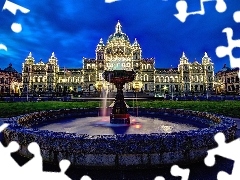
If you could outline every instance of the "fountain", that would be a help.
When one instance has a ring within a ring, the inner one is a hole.
[[[114,83],[117,88],[117,93],[110,117],[110,122],[102,122],[101,117],[98,116],[102,108],[87,108],[65,109],[35,112],[11,118],[5,122],[11,124],[3,131],[4,141],[6,145],[13,141],[17,141],[20,145],[19,154],[26,157],[31,158],[32,154],[26,149],[31,142],[36,142],[39,144],[43,161],[58,164],[61,159],[68,159],[73,166],[105,168],[133,168],[157,166],[163,166],[182,163],[192,163],[204,159],[208,150],[217,146],[213,136],[218,132],[223,132],[228,142],[235,138],[237,127],[236,122],[229,118],[211,113],[179,109],[159,108],[137,108],[127,108],[124,100],[123,87],[125,83],[133,81],[135,75],[134,71],[117,70],[105,71],[103,75],[104,79],[110,83]],[[184,127],[189,124],[195,127]],[[133,117],[130,123],[130,113]],[[139,117],[134,118],[134,115]]]
[[[115,124],[130,124],[130,116],[128,113],[127,107],[125,101],[124,102],[123,88],[124,84],[133,81],[135,76],[135,72],[132,70],[133,71],[119,70],[115,70],[111,71],[106,71],[103,73],[103,77],[107,82],[112,83],[116,86],[117,90],[117,95],[116,93],[115,101],[113,107],[112,112],[110,115],[110,123]]]

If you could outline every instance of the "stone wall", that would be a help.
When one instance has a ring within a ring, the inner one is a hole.
[[[216,147],[217,145],[214,139],[214,135],[218,132],[222,132],[226,135],[226,140],[230,141],[234,139],[237,126],[235,122],[231,119],[204,112],[199,112],[187,110],[173,109],[149,108],[140,108],[136,109],[130,108],[129,113],[133,115],[137,113],[139,116],[162,117],[166,116],[178,121],[184,117],[188,123],[198,124],[204,128],[196,130],[168,133],[136,134],[97,135],[80,134],[56,132],[34,129],[34,125],[46,122],[52,122],[56,120],[74,117],[98,116],[99,108],[93,108],[89,109],[84,108],[80,109],[66,109],[46,111],[42,111],[11,118],[7,121],[10,125],[4,132],[4,139],[6,144],[14,140],[20,144],[21,148],[19,151],[20,154],[27,157],[31,157],[31,155],[27,150],[28,143],[37,142],[41,149],[43,160],[48,162],[57,163],[62,159],[69,159],[73,165],[96,167],[112,167],[149,166],[158,166],[179,163],[188,163],[203,159],[206,155],[208,149]]]

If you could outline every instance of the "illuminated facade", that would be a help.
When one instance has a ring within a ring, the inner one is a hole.
[[[76,91],[75,92],[79,91],[79,90],[82,85],[83,74],[82,73],[82,69],[78,68],[71,69],[61,68],[59,67],[57,58],[53,52],[49,59],[47,63],[45,63],[41,60],[35,64],[35,60],[31,52],[28,56],[22,66],[22,70],[23,92],[26,93],[32,93],[32,94],[44,92],[47,93],[59,92],[59,93]]]
[[[124,91],[141,90],[142,88],[147,91],[154,91],[154,79],[155,67],[154,69],[155,59],[153,58],[142,58],[142,51],[140,46],[136,38],[132,45],[127,35],[122,32],[122,28],[120,22],[118,22],[115,28],[115,32],[110,35],[105,45],[101,38],[99,42],[95,51],[96,55],[96,59],[90,59],[84,58],[83,61],[84,78],[85,88],[90,87],[92,90],[94,87],[99,90],[103,89],[107,89],[111,91],[116,91],[115,86],[103,80],[102,73],[106,70],[131,70],[133,69],[136,73],[135,81],[125,84]]]
[[[205,93],[213,89],[214,79],[214,66],[206,52],[199,64],[197,61],[190,63],[184,52],[180,58],[178,67],[169,69],[155,68],[155,58],[143,58],[141,47],[136,38],[132,44],[131,43],[127,35],[123,33],[121,24],[118,22],[115,28],[115,32],[109,36],[105,44],[101,38],[95,50],[95,58],[83,58],[83,68],[59,68],[58,61],[54,53],[51,56],[46,64],[41,61],[35,64],[32,54],[30,53],[23,64],[22,71],[23,86],[25,91],[32,92],[62,92],[97,91],[105,90],[116,91],[114,85],[107,82],[102,78],[102,73],[106,70],[134,70],[136,73],[135,81],[125,84],[124,90],[129,92],[134,91],[154,92],[178,94],[183,93]]]
[[[21,80],[21,76],[12,66],[12,64],[8,64],[10,65],[6,68],[2,70],[0,68],[0,94],[1,96],[13,94],[17,94],[21,93],[21,89],[22,85]]]
[[[183,53],[181,59],[180,57],[178,68],[163,69],[159,69],[157,68],[155,72],[155,85],[156,89],[154,90],[161,92],[167,92],[175,94],[189,93],[196,94],[200,94],[209,92],[213,90],[214,80],[214,66],[207,54],[208,53],[205,53],[201,63],[197,62],[196,60],[192,63],[190,63],[188,59],[185,54],[186,53]]]
[[[239,68],[237,68],[231,69],[226,66],[226,63],[223,68],[221,70],[217,72],[215,76],[216,78],[215,86],[216,94],[240,94],[240,83],[238,74],[239,70]]]

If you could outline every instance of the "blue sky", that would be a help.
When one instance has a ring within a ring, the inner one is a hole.
[[[180,22],[174,15],[178,12],[176,8],[176,0],[123,0],[109,4],[104,2],[104,0],[50,0],[33,1],[19,0],[13,0],[13,2],[29,9],[29,13],[25,14],[18,11],[15,16],[7,10],[0,11],[0,42],[8,47],[8,51],[0,50],[0,68],[5,68],[11,62],[17,71],[21,71],[22,64],[29,53],[31,51],[37,63],[41,58],[46,63],[52,52],[55,52],[61,67],[82,67],[82,57],[95,58],[95,49],[101,37],[106,42],[110,34],[114,32],[117,21],[120,20],[123,32],[127,34],[132,42],[137,38],[143,52],[143,57],[155,57],[156,63],[156,67],[168,68],[172,66],[177,67],[183,50],[192,63],[195,59],[200,62],[206,50],[215,65],[215,71],[220,70],[225,62],[229,67],[229,60],[228,56],[221,58],[216,57],[215,49],[220,45],[227,46],[226,34],[221,32],[225,27],[230,27],[234,30],[233,39],[240,39],[240,23],[235,23],[233,19],[233,13],[240,9],[240,5],[239,0],[225,0],[228,9],[223,13],[217,12],[215,8],[216,1],[204,2],[205,11],[205,15],[194,15],[188,16],[185,23]],[[200,0],[188,0],[188,12],[191,12],[200,10]],[[19,33],[15,33],[10,29],[13,22],[21,23],[23,30]],[[234,48],[233,53],[234,57],[239,58],[240,54],[239,48]],[[3,7],[5,0],[0,0],[0,7]]]

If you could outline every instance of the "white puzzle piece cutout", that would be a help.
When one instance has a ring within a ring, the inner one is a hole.
[[[171,174],[176,177],[180,176],[181,177],[183,178],[180,180],[188,180],[190,172],[190,170],[188,169],[183,169],[181,168],[177,165],[173,165],[171,168]]]
[[[223,33],[226,33],[228,45],[228,47],[222,46],[218,46],[216,49],[216,55],[220,58],[227,56],[229,56],[230,64],[232,68],[239,68],[239,72],[238,75],[240,79],[240,58],[237,58],[233,57],[232,50],[237,47],[240,48],[240,39],[235,40],[231,39],[233,38],[233,32],[232,28],[228,27],[227,27],[222,30]],[[233,14],[233,18],[236,23],[240,22],[240,11],[237,11]]]
[[[216,1],[216,4],[215,9],[220,13],[225,12],[227,8],[226,4],[224,0],[200,0],[200,5],[201,7],[199,11],[191,12],[187,12],[188,6],[187,2],[184,0],[178,0],[180,1],[176,2],[176,8],[178,11],[178,13],[173,15],[175,16],[175,17],[183,23],[184,23],[189,15],[204,15],[205,13],[204,3],[210,1]]]
[[[239,179],[240,175],[240,152],[239,154],[240,146],[240,139],[237,139],[229,143],[226,143],[224,134],[220,132],[221,133],[217,133],[214,138],[217,143],[218,143],[218,147],[210,150],[208,150],[208,154],[204,161],[207,166],[213,166],[215,163],[215,155],[218,155],[223,157],[234,161],[233,170],[232,168],[232,173],[230,176],[228,173],[221,171],[218,173],[217,178],[219,180],[235,180]]]

